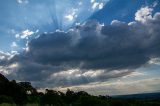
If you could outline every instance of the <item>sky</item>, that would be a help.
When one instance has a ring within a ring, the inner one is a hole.
[[[117,95],[141,93],[152,92],[160,92],[160,9],[160,0],[1,0],[0,7],[0,73],[4,75],[11,80],[15,79],[17,81],[30,81],[34,87],[41,91],[47,88],[57,90],[64,91],[68,88],[75,91],[79,91],[83,90],[95,95]]]

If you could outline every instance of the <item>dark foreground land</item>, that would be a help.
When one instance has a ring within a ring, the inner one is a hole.
[[[66,93],[64,93],[57,91],[46,89],[45,93],[39,92],[38,93],[34,87],[32,87],[31,83],[27,82],[21,82],[17,83],[16,81],[10,81],[2,75],[0,73],[0,106],[160,106],[160,93],[140,94],[135,95],[117,96],[113,97],[107,96],[94,96],[87,93],[83,91],[76,92],[69,90],[68,89]]]

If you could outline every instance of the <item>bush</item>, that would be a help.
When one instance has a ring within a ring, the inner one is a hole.
[[[2,95],[1,97],[0,95],[0,104],[5,103],[13,104],[14,103],[12,98],[7,96]]]

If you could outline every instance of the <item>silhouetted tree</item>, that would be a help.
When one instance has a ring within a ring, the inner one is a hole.
[[[44,96],[41,97],[41,105],[46,105],[44,104],[49,105],[51,106],[52,105],[58,106],[62,106],[63,103],[60,95],[59,92],[52,90],[50,90],[46,89]]]
[[[32,86],[30,82],[19,82],[19,85],[23,87],[27,94],[37,94],[37,92],[35,88],[33,87]]]

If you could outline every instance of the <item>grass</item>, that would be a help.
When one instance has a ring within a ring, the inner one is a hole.
[[[4,104],[0,104],[0,106],[17,106],[12,104],[2,103]]]
[[[0,104],[0,106],[17,106],[13,104],[2,103],[4,104]],[[27,104],[24,106],[38,106],[38,104]]]
[[[26,104],[28,105],[24,105],[27,106],[38,106],[38,104]]]

